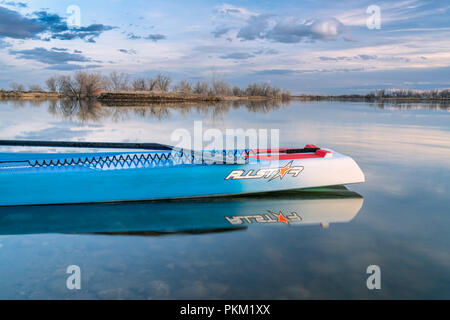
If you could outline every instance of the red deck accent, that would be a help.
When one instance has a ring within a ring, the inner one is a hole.
[[[294,154],[279,153],[290,149],[282,148],[284,149],[254,149],[250,151],[248,157],[255,159],[274,161],[275,160],[287,160],[302,159],[325,158],[328,153],[332,153],[329,151],[320,149],[315,151],[314,153],[300,153]],[[307,148],[319,148],[314,145],[309,145],[309,144],[304,147]]]
[[[253,149],[249,152],[254,153],[279,153],[281,151],[285,151],[289,149],[287,148],[281,148],[279,149]]]

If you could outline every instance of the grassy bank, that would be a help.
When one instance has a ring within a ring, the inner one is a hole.
[[[344,101],[383,103],[413,103],[418,102],[441,103],[450,104],[450,97],[444,96],[432,97],[434,96],[380,96],[371,94],[363,95],[306,95],[283,97],[278,96],[274,97],[270,96],[237,96],[205,94],[184,93],[180,92],[146,91],[137,91],[127,90],[125,91],[107,91],[99,92],[92,100],[100,102],[105,105],[112,106],[135,105],[144,105],[148,103],[173,103],[177,102],[194,103],[198,103],[202,102],[207,103],[234,101],[290,101],[294,100],[299,101]],[[0,99],[5,100],[42,100],[71,99],[58,92],[34,91],[0,90]]]
[[[234,101],[268,101],[272,100],[281,101],[281,97],[251,96],[227,96],[204,94],[192,94],[176,92],[148,91],[118,91],[114,92],[101,92],[91,99],[109,105],[115,105],[134,104],[139,103],[143,104],[147,103],[184,102],[211,102]],[[0,90],[0,99],[7,100],[43,100],[66,99],[73,100],[57,92],[33,91]]]
[[[279,100],[282,98],[259,96],[224,96],[218,95],[194,94],[175,92],[140,91],[120,91],[116,92],[102,92],[96,99],[102,103],[111,104],[117,103],[120,104],[124,103],[147,102],[208,102],[231,101],[239,101],[243,100],[248,101],[275,100]]]
[[[62,96],[58,93],[54,92],[38,91],[23,91],[9,90],[11,91],[5,90],[0,90],[0,99],[4,99],[5,100],[9,99],[20,100],[47,100],[60,99]]]

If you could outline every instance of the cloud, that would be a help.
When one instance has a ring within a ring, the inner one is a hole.
[[[0,40],[0,49],[7,48],[7,47],[11,47],[11,44],[1,39]]]
[[[34,12],[34,14],[37,18],[37,19],[40,23],[45,29],[45,30],[53,33],[57,33],[67,31],[69,28],[67,24],[63,18],[56,14],[49,13],[46,11],[37,11],[39,12]]]
[[[87,65],[85,66],[76,64],[62,63],[64,64],[60,64],[52,65],[46,68],[47,69],[51,70],[68,71],[84,69],[89,69],[101,67],[101,65]]]
[[[336,39],[339,35],[343,33],[344,25],[337,19],[333,18],[326,20],[309,21],[299,20],[293,17],[289,17],[275,24],[272,30],[267,31],[265,38],[278,42],[287,43],[296,43],[309,40],[323,40],[323,41]]]
[[[224,35],[233,28],[226,26],[220,26],[222,27],[217,27],[212,33],[216,39]]]
[[[361,55],[351,56],[347,56],[331,57],[323,56],[319,57],[320,60],[325,61],[346,61],[365,60],[372,60],[377,59],[377,56],[376,55],[372,55],[360,54]]]
[[[253,54],[258,55],[274,55],[279,53],[279,51],[275,49],[269,48],[261,48],[253,52]]]
[[[51,50],[56,51],[68,51],[68,49],[66,48],[60,48],[52,47]]]
[[[144,39],[149,40],[156,42],[160,40],[162,40],[166,39],[166,36],[161,34],[149,34],[148,36],[144,37]]]
[[[343,36],[343,40],[347,42],[358,42],[357,40],[350,36]]]
[[[0,37],[7,37],[11,38],[20,39],[36,38],[37,35],[45,30],[45,26],[44,26],[36,19],[31,19],[23,16],[17,12],[4,7],[0,7]]]
[[[132,49],[127,49],[129,50],[125,49],[120,49],[117,51],[123,52],[121,53],[132,54],[136,54],[136,51]]]
[[[88,62],[91,60],[80,54],[57,51],[53,51],[40,47],[32,49],[24,50],[20,50],[16,51],[12,50],[9,51],[10,54],[16,55],[16,58],[21,59],[33,60],[41,62],[46,64],[55,65],[64,64],[71,61],[74,62]]]
[[[100,36],[103,32],[111,30],[117,27],[108,26],[101,24],[94,24],[87,27],[71,28],[64,32],[56,33],[52,35],[53,40],[54,39],[64,40],[83,39],[88,42],[95,43],[94,39]]]
[[[254,40],[258,38],[264,38],[266,31],[269,26],[269,20],[272,15],[265,14],[261,15],[251,16],[247,22],[247,24],[240,29],[236,37],[246,40]]]
[[[236,53],[231,53],[226,55],[220,56],[220,58],[225,59],[230,59],[241,60],[248,59],[254,57],[254,55],[252,54],[241,52],[234,52]]]
[[[319,59],[323,61],[339,61],[341,57],[336,58],[334,57],[320,56]]]
[[[138,36],[133,33],[128,33],[127,36],[128,39],[133,40],[137,40],[143,38],[140,36]]]
[[[18,39],[38,39],[42,36],[41,40],[50,40],[50,38],[62,40],[84,39],[89,42],[95,42],[94,38],[98,37],[102,33],[113,29],[117,27],[108,26],[101,24],[95,24],[84,27],[69,27],[66,21],[66,19],[56,14],[53,14],[43,10],[35,12],[26,16],[22,16],[19,12],[8,9],[4,7],[0,7],[0,37],[6,37]]]
[[[166,36],[161,34],[150,34],[144,37],[142,36],[136,35],[133,33],[128,33],[127,36],[128,39],[133,40],[139,40],[141,39],[150,40],[154,42],[156,42],[160,40],[166,39]]]
[[[224,4],[220,6],[215,7],[217,12],[218,12],[220,16],[227,17],[239,18],[242,19],[242,18],[246,19],[252,16],[256,15],[256,13],[244,8],[238,7],[228,4]]]
[[[287,17],[282,20],[272,22],[274,16],[267,14],[251,16],[247,21],[246,25],[240,28],[237,37],[243,40],[268,39],[275,42],[288,43],[296,43],[304,41],[323,40],[321,41],[334,40],[344,32],[344,26],[340,21],[335,18],[320,20],[303,20],[293,17]]]
[[[256,71],[253,73],[254,75],[273,76],[288,76],[304,74],[319,73],[327,73],[358,72],[366,70],[361,67],[357,68],[349,68],[327,69],[304,69],[300,70],[284,69],[269,69]]]
[[[28,6],[28,4],[23,2],[7,1],[1,1],[0,3],[4,5],[16,7],[23,8],[27,8]]]
[[[207,53],[222,53],[228,48],[225,46],[205,45],[201,45],[199,46],[193,47],[192,50],[196,52]]]
[[[375,59],[378,57],[374,55],[369,55],[361,54],[357,56],[359,57],[359,58],[363,60],[370,60]]]
[[[297,71],[290,69],[265,69],[267,70],[262,70],[254,72],[255,75],[262,75],[267,76],[280,75],[284,76],[285,75],[290,75],[298,73]]]

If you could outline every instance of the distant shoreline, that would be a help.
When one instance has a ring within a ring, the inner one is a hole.
[[[370,94],[362,95],[304,95],[290,96],[285,98],[277,97],[255,96],[230,96],[208,95],[173,92],[141,91],[118,91],[114,92],[102,92],[93,99],[105,104],[118,105],[129,103],[175,102],[216,102],[239,101],[343,101],[366,102],[421,102],[450,103],[450,98],[442,97],[412,97],[378,96]],[[55,92],[41,91],[30,91],[0,90],[0,99],[5,100],[45,100],[68,99],[60,94]]]
[[[299,96],[290,96],[289,100],[304,101],[343,101],[366,102],[446,102],[446,103],[450,102],[450,98],[441,98],[419,97],[401,97],[383,96],[383,97],[367,95],[303,95]]]

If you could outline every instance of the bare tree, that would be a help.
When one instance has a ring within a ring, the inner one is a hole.
[[[133,90],[138,91],[145,91],[147,89],[146,86],[146,80],[143,78],[137,78],[133,80],[132,85]]]
[[[209,84],[205,82],[197,81],[197,82],[193,89],[193,92],[197,94],[207,95],[209,92]]]
[[[37,84],[33,85],[29,85],[29,90],[32,91],[43,91],[43,90],[40,85],[36,85]]]
[[[77,92],[78,90],[78,95],[79,99],[88,99],[93,98],[99,95],[101,91],[106,89],[107,84],[104,78],[99,74],[95,73],[91,73],[80,71],[75,73],[74,78],[75,85]]]
[[[235,86],[234,86],[232,90],[233,95],[239,97],[237,96],[242,96],[243,94],[242,90],[239,87]]]
[[[117,91],[126,90],[128,89],[129,75],[124,73],[121,73],[114,71],[109,74],[108,83],[108,90],[113,91]]]
[[[157,81],[154,79],[149,77],[147,80],[146,89],[149,91],[154,91],[157,87]]]
[[[264,94],[266,97],[275,98],[281,98],[282,96],[282,91],[279,87],[275,86],[271,86],[269,85],[265,88],[264,93]]]
[[[274,97],[278,96],[281,94],[280,89],[276,87],[272,87],[267,83],[252,83],[247,86],[245,93],[248,96],[257,96]]]
[[[281,96],[282,100],[289,100],[291,96],[291,93],[289,91],[285,90],[284,89],[281,93]]]
[[[57,78],[56,85],[60,93],[64,96],[73,99],[81,100],[82,99],[89,99],[94,98],[99,95],[101,91],[105,90],[107,86],[107,82],[104,77],[97,73],[89,73],[80,71],[75,73],[74,77],[66,76],[61,76]]]
[[[14,83],[10,83],[9,86],[10,86],[12,90],[17,91],[25,91],[25,89],[24,85],[21,84],[16,82],[12,82]]]
[[[174,91],[184,93],[192,93],[192,84],[185,80],[181,80],[174,88]]]
[[[79,99],[78,94],[72,79],[70,76],[59,76],[56,80],[56,87],[60,94],[66,97],[74,99]]]
[[[156,82],[156,86],[158,90],[166,92],[168,91],[172,80],[169,76],[164,75],[160,73],[159,73],[156,78],[155,80]]]
[[[214,80],[212,84],[212,92],[214,95],[229,96],[230,96],[232,91],[230,85],[224,80]]]
[[[57,81],[56,77],[52,76],[46,80],[46,86],[50,92],[56,92],[57,90]]]

